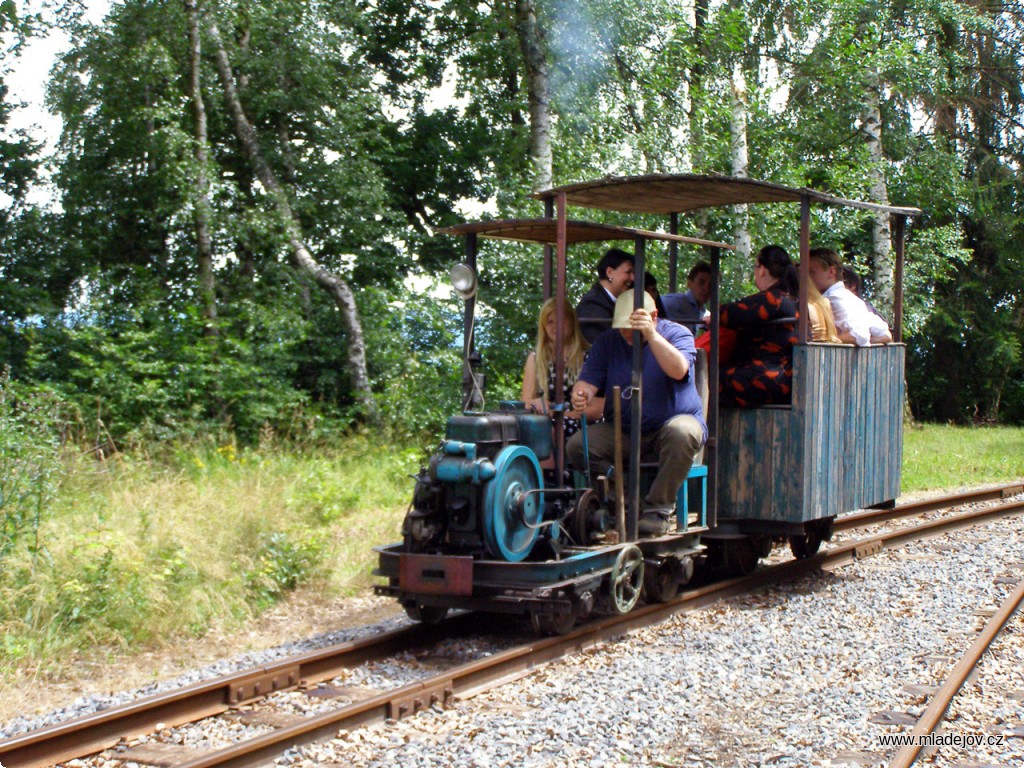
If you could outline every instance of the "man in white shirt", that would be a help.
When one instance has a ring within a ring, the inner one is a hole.
[[[842,261],[834,250],[826,248],[815,248],[810,251],[809,271],[811,279],[819,290],[831,303],[837,333],[841,341],[859,346],[888,343],[893,340],[888,324],[881,317],[870,312],[864,302],[845,287],[842,278]]]

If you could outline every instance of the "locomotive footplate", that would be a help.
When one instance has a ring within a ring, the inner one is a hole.
[[[566,548],[564,557],[558,560],[512,562],[459,556],[406,553],[401,543],[375,548],[379,558],[375,575],[387,577],[391,583],[405,591],[435,594],[478,595],[494,590],[521,590],[529,592],[538,589],[564,586],[580,578],[610,570],[622,545],[594,548]],[[444,588],[445,583],[452,583],[453,590]],[[417,584],[415,588],[405,586]]]
[[[628,544],[588,548],[566,548],[559,560],[510,562],[461,556],[407,553],[401,543],[375,548],[380,558],[373,575],[386,577],[389,583],[373,587],[375,594],[397,598],[401,602],[430,606],[509,613],[578,611],[580,600],[586,602],[598,591],[603,580],[611,573],[619,555]],[[705,552],[697,534],[676,534],[637,542],[645,558],[659,559],[666,556],[701,558]]]

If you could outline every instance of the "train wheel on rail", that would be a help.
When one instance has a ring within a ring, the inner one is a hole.
[[[405,609],[408,617],[414,621],[433,625],[441,622],[447,615],[449,608],[440,606],[424,606],[417,603],[406,604]]]
[[[575,626],[576,618],[572,613],[552,613],[532,612],[530,616],[533,629],[536,634],[541,637],[566,635]]]
[[[644,581],[644,560],[641,550],[634,545],[626,545],[618,554],[610,576],[609,595],[613,610],[618,613],[623,614],[627,613],[634,607],[640,596]]]
[[[816,531],[807,531],[802,534],[790,536],[788,540],[791,551],[796,559],[806,559],[814,555],[819,549],[823,539],[821,535]]]
[[[758,553],[750,537],[726,540],[721,542],[721,552],[722,562],[725,571],[728,576],[736,577],[748,575],[754,571],[759,561]]]
[[[649,603],[666,603],[673,599],[678,593],[679,588],[684,579],[683,565],[676,557],[669,557],[654,565],[645,562],[643,585],[643,593],[645,601]]]

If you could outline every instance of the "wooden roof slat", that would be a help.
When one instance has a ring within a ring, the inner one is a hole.
[[[550,199],[563,192],[569,205],[625,212],[660,214],[683,213],[709,207],[759,203],[798,202],[806,195],[812,202],[916,217],[922,213],[918,208],[878,204],[841,198],[806,188],[795,188],[769,182],[745,178],[688,174],[613,177],[562,186],[531,195],[538,199]]]
[[[442,234],[458,235],[475,234],[481,237],[545,245],[555,245],[557,238],[557,219],[511,219],[468,223],[438,230]],[[567,244],[621,240],[632,240],[639,236],[647,239],[692,244],[734,250],[734,246],[726,243],[672,234],[570,219],[566,224],[566,238]]]

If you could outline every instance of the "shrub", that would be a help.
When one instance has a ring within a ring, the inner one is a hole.
[[[255,606],[261,609],[267,608],[311,576],[322,562],[325,556],[324,539],[321,535],[312,534],[298,541],[294,541],[285,532],[274,532],[263,536],[254,566],[243,574],[243,580]]]
[[[0,563],[24,540],[31,539],[29,546],[36,553],[41,545],[38,537],[39,526],[47,504],[54,496],[61,477],[59,407],[53,398],[43,395],[22,393],[10,379],[7,369],[0,373]]]

